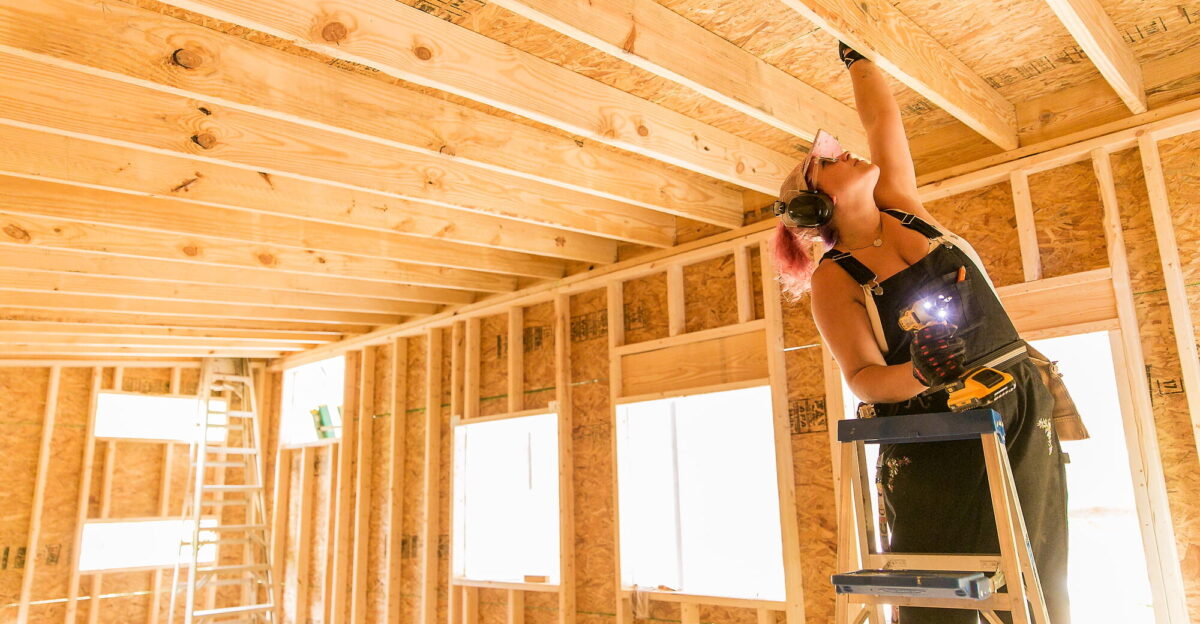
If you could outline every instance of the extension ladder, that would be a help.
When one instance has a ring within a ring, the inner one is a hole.
[[[190,523],[191,538],[181,544],[181,553],[187,551],[186,583],[178,584],[181,564],[176,563],[168,621],[174,623],[177,590],[184,589],[183,624],[207,622],[222,623],[273,624],[279,621],[275,604],[263,486],[264,467],[260,455],[260,433],[253,379],[247,359],[207,358],[202,366],[199,391],[199,431],[190,448],[192,467],[183,513]]]
[[[990,624],[1001,624],[996,611],[1011,611],[1014,624],[1030,624],[1027,600],[1036,624],[1050,624],[1004,443],[1004,429],[999,413],[987,408],[956,413],[939,413],[841,420],[838,424],[840,474],[837,573],[833,577],[836,594],[835,619],[836,624],[862,624],[869,616],[873,624],[885,624],[883,605],[967,609],[978,610]],[[864,444],[897,444],[974,439],[981,441],[1000,547],[1000,554],[942,554],[879,552],[870,515],[871,491],[867,485]],[[1007,584],[1007,593],[996,592]]]

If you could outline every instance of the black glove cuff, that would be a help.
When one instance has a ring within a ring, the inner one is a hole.
[[[844,63],[848,70],[853,63],[861,60],[865,60],[864,56],[851,48],[844,43],[839,41],[839,57]]]

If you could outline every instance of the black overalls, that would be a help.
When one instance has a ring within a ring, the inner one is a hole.
[[[998,553],[999,548],[981,448],[977,440],[881,446],[876,478],[890,537],[884,548],[893,552]],[[910,335],[898,326],[899,315],[916,300],[946,288],[957,289],[961,306],[956,310],[958,333],[966,342],[965,367],[991,360],[996,353],[1024,345],[981,269],[954,239],[913,215],[893,210],[882,211],[927,237],[937,246],[916,263],[879,283],[870,269],[846,252],[829,251],[822,260],[834,260],[860,284],[877,309],[876,335],[888,366],[909,362]],[[1052,624],[1070,624],[1067,585],[1067,545],[1066,474],[1061,450],[1051,419],[1053,399],[1029,357],[1019,357],[1000,367],[1014,376],[1018,388],[989,406],[1002,414],[1009,458]],[[900,624],[977,622],[978,611],[922,608],[900,608]],[[874,405],[877,416],[948,411],[944,391],[898,403]],[[954,278],[961,267],[966,267],[967,281],[956,283]]]

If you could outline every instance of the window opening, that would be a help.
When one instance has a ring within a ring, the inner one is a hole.
[[[102,391],[97,394],[94,433],[96,437],[179,442],[190,443],[199,437],[205,417],[198,397],[192,396],[159,395]],[[226,430],[220,426],[208,430],[208,442],[221,442],[225,440]],[[214,411],[223,412],[228,408],[224,399],[214,399],[209,403]],[[212,415],[210,422],[220,425],[227,421],[227,417],[222,413]]]
[[[281,443],[290,447],[310,445],[341,437],[345,366],[345,356],[339,356],[287,369],[284,373],[281,409],[280,436]]]
[[[146,569],[173,567],[177,562],[185,566],[191,564],[192,521],[184,519],[153,519],[128,521],[89,521],[83,525],[79,564],[80,572]],[[203,564],[213,563],[216,552],[216,532],[201,530],[200,534],[201,546],[198,559]],[[216,518],[201,520],[201,527],[216,527]]]

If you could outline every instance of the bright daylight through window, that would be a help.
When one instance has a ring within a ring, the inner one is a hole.
[[[559,580],[559,487],[557,415],[552,413],[476,423],[459,424],[454,427],[454,451],[453,570],[456,577],[479,580],[522,581],[526,575],[546,576],[551,584]]]
[[[191,544],[193,524],[190,520],[176,519],[154,519],[129,521],[92,521],[83,525],[79,567],[80,571],[144,569],[174,566],[177,562],[187,565],[191,563]],[[212,563],[215,557],[216,545],[212,543],[200,546],[198,560],[202,563]],[[215,531],[203,531],[199,534],[201,542],[213,542],[216,537]],[[215,526],[215,519],[202,520],[201,526]]]
[[[620,405],[617,411],[621,572],[623,585],[647,588],[669,587],[682,593],[782,601],[785,597],[773,423],[770,389],[766,386]]]
[[[280,428],[281,443],[290,446],[300,446],[314,444],[326,439],[337,438],[341,435],[345,364],[344,355],[287,369],[284,373]]]
[[[204,417],[198,397],[193,396],[152,395],[116,392],[98,392],[94,428],[95,436],[99,438],[117,438],[183,442],[192,442],[199,434]],[[224,430],[220,428],[209,429],[209,442],[219,442],[224,440]],[[223,411],[225,407],[225,400],[213,399],[212,404],[214,410]],[[225,416],[218,414],[212,417],[215,424],[224,424]]]

